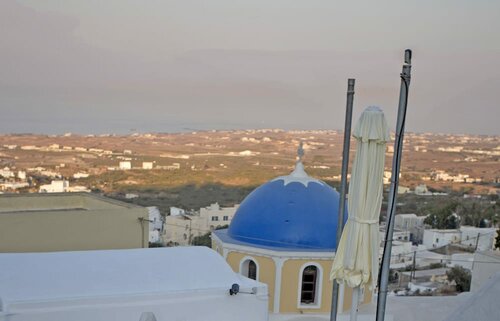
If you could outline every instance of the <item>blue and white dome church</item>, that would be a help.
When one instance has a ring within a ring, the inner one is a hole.
[[[330,311],[332,286],[329,275],[336,249],[336,237],[339,203],[339,193],[323,181],[311,177],[305,172],[302,160],[304,154],[301,143],[295,168],[289,175],[276,178],[258,187],[246,197],[239,207],[228,229],[217,230],[212,233],[212,247],[223,256],[232,268],[245,276],[267,284],[269,291],[269,311],[276,313],[326,313]],[[351,293],[349,288],[340,285],[339,296],[339,310],[351,309]],[[363,301],[368,302],[372,299],[369,291],[365,291]]]

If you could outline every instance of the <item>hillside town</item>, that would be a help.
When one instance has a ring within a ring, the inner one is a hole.
[[[304,148],[312,157],[307,167],[317,178],[333,182],[340,180],[341,133],[336,131],[286,131],[274,129],[272,130],[220,131],[194,132],[179,134],[135,134],[130,136],[100,135],[81,136],[69,134],[58,136],[28,135],[0,135],[0,191],[9,192],[73,191],[100,190],[106,192],[149,186],[172,186],[192,183],[201,184],[212,182],[230,185],[248,185],[255,186],[274,176],[286,173],[292,168],[286,161],[294,158],[290,151],[301,140],[304,144]],[[498,193],[500,171],[497,166],[500,155],[500,138],[493,136],[449,135],[408,133],[405,139],[405,157],[401,174],[399,192],[423,195],[460,191],[473,197],[481,195]],[[386,167],[383,183],[390,184],[390,168]],[[388,143],[387,159],[393,156],[392,146]],[[100,179],[105,174],[106,180]]]

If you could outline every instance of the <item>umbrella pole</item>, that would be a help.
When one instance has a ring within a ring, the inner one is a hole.
[[[379,278],[379,287],[377,301],[376,321],[384,321],[387,295],[388,289],[388,283],[390,267],[390,260],[392,248],[392,242],[394,227],[394,220],[396,205],[397,188],[398,188],[402,148],[404,137],[404,131],[406,115],[408,93],[411,76],[411,50],[407,49],[405,52],[405,63],[402,70],[401,77],[401,83],[399,104],[396,131],[393,160],[392,165],[391,183],[386,218],[386,235]]]
[[[346,109],[344,132],[344,136],[341,179],[339,203],[338,220],[336,239],[337,246],[339,244],[345,220],[345,201],[347,181],[347,176],[349,160],[350,141],[351,131],[352,116],[353,102],[355,79],[349,78],[348,83]],[[330,321],[337,321],[338,302],[339,284],[333,279],[332,299],[331,306]]]
[[[356,321],[357,319],[358,310],[359,304],[360,291],[360,287],[358,286],[354,288],[353,289],[352,298],[350,316],[350,321]]]

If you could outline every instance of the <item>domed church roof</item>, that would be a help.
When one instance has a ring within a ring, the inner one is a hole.
[[[336,236],[338,216],[339,196],[337,191],[324,182],[308,176],[301,161],[301,148],[299,148],[299,160],[296,164],[295,170],[289,175],[276,178],[258,187],[244,199],[234,216],[226,235],[234,240],[259,247],[271,247],[279,250],[332,251],[336,250]]]

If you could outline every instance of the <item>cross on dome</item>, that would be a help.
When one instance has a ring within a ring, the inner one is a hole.
[[[304,142],[300,141],[299,146],[297,150],[297,157],[298,159],[295,165],[294,169],[290,174],[285,176],[280,176],[272,181],[282,180],[284,183],[284,187],[290,183],[295,182],[302,183],[306,187],[308,187],[309,183],[316,183],[321,185],[325,185],[324,183],[316,179],[311,177],[305,172],[304,167],[302,163],[302,159],[304,155],[303,143]]]
[[[300,141],[299,146],[297,150],[297,160],[298,158],[297,162],[301,162],[304,155],[303,142],[304,141]]]

